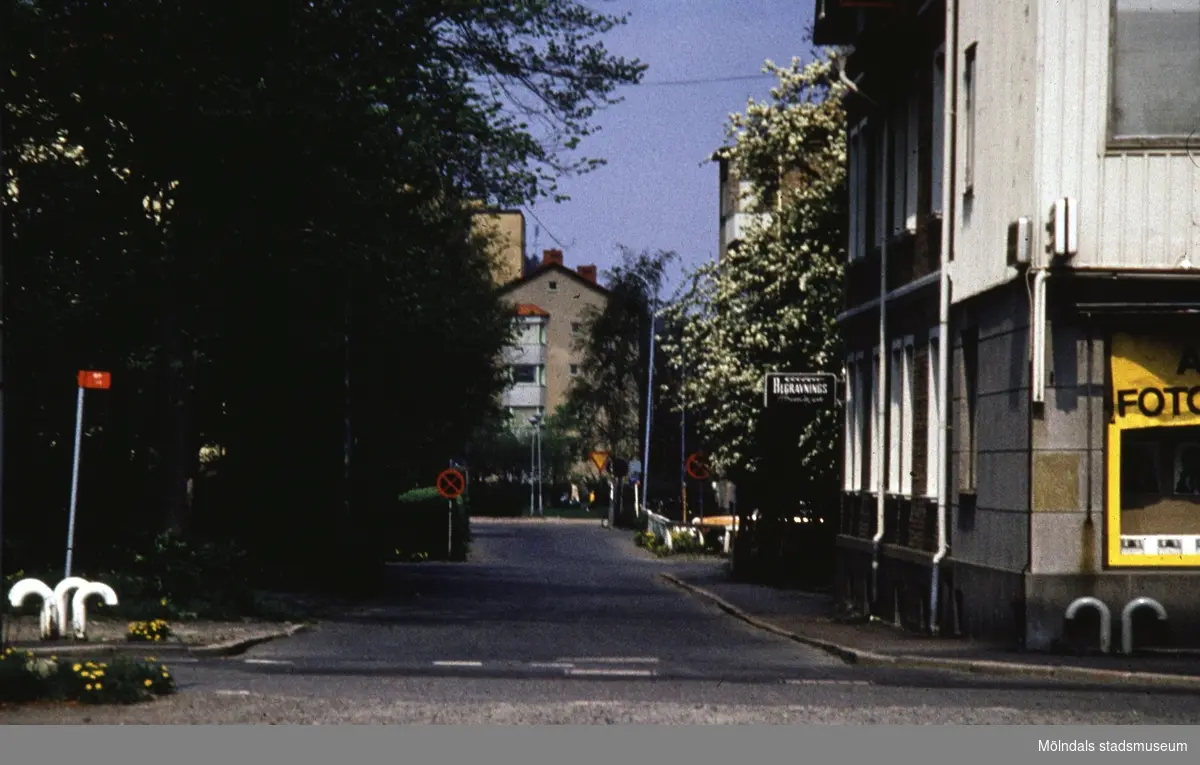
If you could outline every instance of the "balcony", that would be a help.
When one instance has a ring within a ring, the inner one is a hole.
[[[539,407],[545,407],[545,387],[539,384],[519,383],[506,390],[503,396],[503,406],[516,408]]]
[[[504,351],[504,364],[509,365],[545,365],[547,360],[547,353],[546,346],[538,344],[527,344],[510,346]]]

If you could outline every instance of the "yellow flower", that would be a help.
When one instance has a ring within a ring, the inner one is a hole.
[[[105,674],[103,670],[98,670],[93,673],[93,677],[101,677]]]
[[[163,670],[162,675],[165,678],[169,678],[169,673]]]
[[[161,606],[166,606],[169,600],[165,597],[163,597],[160,602]]]
[[[78,672],[80,672],[82,668],[82,665],[77,663],[73,667],[73,671]]]
[[[156,634],[154,637],[154,640],[157,641],[161,639],[161,636]]]
[[[88,684],[84,686],[86,690],[91,691],[93,687],[91,684]]]
[[[95,688],[96,690],[100,690],[102,689],[102,685],[98,683],[95,684]]]
[[[144,685],[148,688],[152,686],[153,682],[152,680],[148,679],[144,680]]]

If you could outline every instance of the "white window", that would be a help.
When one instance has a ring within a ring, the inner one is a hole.
[[[906,496],[913,495],[913,471],[914,427],[913,404],[915,379],[913,338],[909,337],[904,342],[903,365],[903,382],[901,403],[902,409],[901,429],[902,433],[901,477],[901,493]]]
[[[888,425],[888,474],[887,489],[890,494],[912,495],[913,405],[913,348],[911,337],[894,342],[891,350],[889,372],[889,387],[890,395]]]
[[[519,331],[518,343],[522,345],[546,345],[546,323],[540,319],[526,319],[520,324]]]
[[[849,133],[849,160],[848,175],[849,207],[849,257],[852,261],[866,256],[868,238],[867,223],[869,219],[868,198],[869,142],[865,121],[860,121]]]
[[[931,135],[931,175],[930,179],[931,209],[936,215],[942,213],[944,132],[945,62],[944,44],[934,55],[933,68]]]
[[[902,100],[892,105],[891,119],[892,131],[889,163],[891,167],[892,186],[890,198],[891,202],[891,234],[898,234],[905,229],[905,191],[907,187],[907,143],[908,111],[907,102]]]
[[[965,50],[963,79],[964,121],[964,175],[963,180],[965,193],[973,193],[975,162],[975,151],[977,99],[976,65],[977,51],[977,43],[972,43]]]
[[[844,463],[844,486],[846,491],[860,491],[863,487],[863,450],[864,432],[866,428],[862,371],[862,353],[848,356],[846,368],[846,393]]]
[[[938,331],[934,329],[930,334],[928,354],[928,394],[927,429],[926,495],[932,497],[937,496],[941,478],[942,457],[939,450],[939,436],[940,428],[939,415],[940,397],[939,378],[940,348]]]
[[[906,150],[904,154],[897,156],[904,158],[906,164],[903,208],[905,229],[914,233],[917,228],[918,209],[917,205],[920,153],[919,134],[919,123],[921,103],[916,96],[919,91],[914,74],[914,88],[907,104]]]
[[[871,366],[870,406],[867,427],[868,432],[865,441],[869,446],[871,453],[867,483],[871,492],[879,492],[882,483],[881,478],[883,469],[884,441],[881,419],[882,410],[880,399],[880,348],[875,348],[872,353]]]
[[[888,124],[882,121],[874,132],[874,155],[871,160],[874,170],[874,212],[873,219],[874,247],[881,247],[886,235],[887,215],[888,207],[887,203],[888,177],[885,159],[888,153],[887,148]]]
[[[1112,3],[1111,60],[1111,100],[1109,118],[1110,137],[1116,140],[1137,140],[1196,146],[1197,128],[1200,124],[1200,0],[1116,0]]]

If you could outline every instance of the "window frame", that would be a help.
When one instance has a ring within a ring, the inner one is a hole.
[[[939,409],[941,405],[941,392],[938,378],[940,359],[940,354],[943,352],[939,328],[930,331],[927,346],[928,385],[927,410],[926,479],[925,496],[937,498],[943,471],[943,458],[940,451],[940,428]]]
[[[943,212],[943,189],[945,136],[944,129],[946,81],[946,67],[945,44],[943,43],[933,52],[931,68],[931,121],[930,144],[931,159],[930,164],[930,215],[941,216]]]
[[[1200,124],[1192,134],[1171,136],[1157,135],[1139,135],[1117,136],[1114,129],[1113,109],[1116,102],[1116,56],[1118,9],[1119,0],[1108,0],[1108,27],[1106,65],[1107,79],[1105,86],[1107,100],[1104,106],[1104,127],[1105,153],[1111,155],[1125,154],[1129,151],[1149,149],[1179,153],[1189,153],[1200,147]]]
[[[963,174],[963,195],[969,197],[974,196],[976,148],[976,127],[978,108],[978,42],[972,42],[965,47],[962,77],[963,107],[963,157],[964,161]]]

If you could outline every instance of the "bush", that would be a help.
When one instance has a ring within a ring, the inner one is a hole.
[[[168,623],[160,619],[156,619],[148,622],[133,622],[128,625],[127,640],[134,642],[139,641],[154,642],[168,639],[174,633]]]
[[[77,701],[87,703],[136,703],[175,692],[176,684],[166,666],[149,657],[143,660],[117,658],[110,663],[93,661],[59,660],[55,657],[37,658],[32,653],[20,654],[8,647],[0,657],[0,702],[61,701]]]
[[[383,514],[380,520],[383,536],[386,541],[387,558],[393,561],[432,560],[466,560],[469,552],[470,531],[467,505],[461,498],[448,507],[448,501],[440,496],[435,488],[423,488],[407,492],[399,497],[395,506]]]

